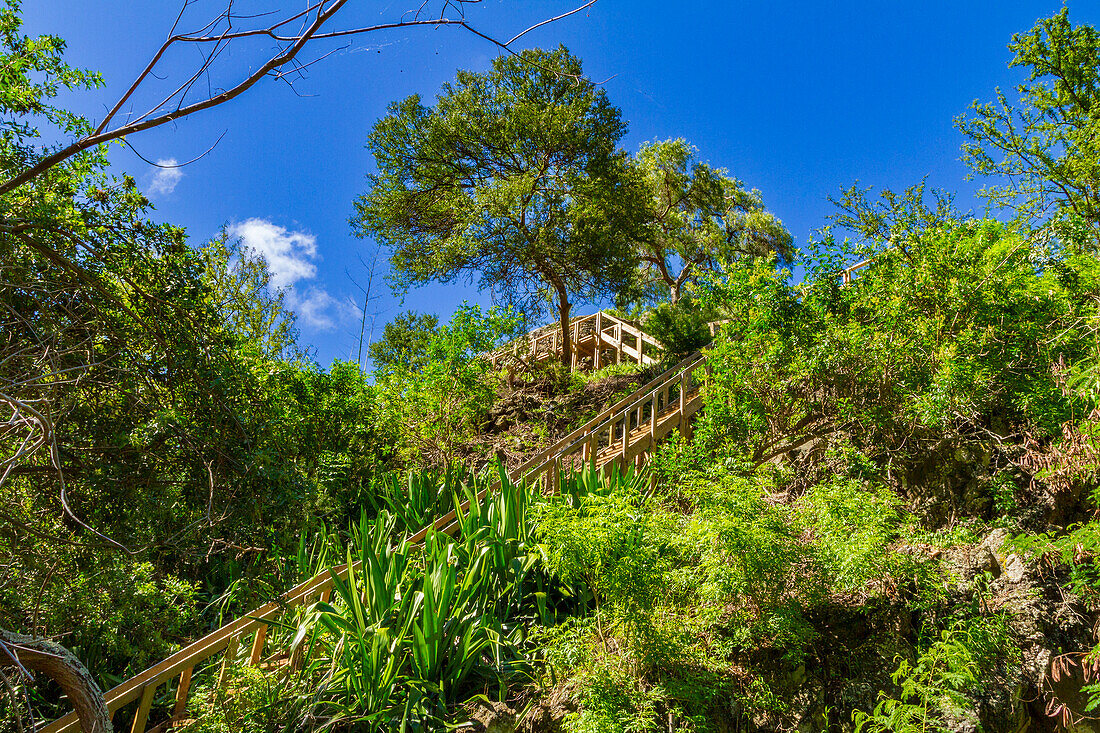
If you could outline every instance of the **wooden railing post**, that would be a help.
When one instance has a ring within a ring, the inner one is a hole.
[[[263,624],[257,628],[252,646],[250,651],[249,662],[249,666],[256,666],[261,659],[266,639],[267,625]]]
[[[651,447],[655,444],[656,436],[656,430],[658,415],[658,394],[655,392],[652,399],[650,426],[650,443]]]
[[[686,409],[686,400],[688,377],[688,373],[686,369],[681,375],[680,379],[679,400],[679,418],[678,429],[683,437],[685,428],[687,422]]]
[[[173,719],[179,719],[185,715],[193,668],[189,666],[184,669],[180,676],[175,697],[175,703],[173,711]]]
[[[602,311],[597,311],[595,318],[595,326],[596,332],[594,341],[595,347],[593,362],[593,366],[594,370],[599,370],[602,366],[601,362],[602,340]]]
[[[219,673],[217,684],[217,689],[223,688],[227,678],[229,668],[235,656],[240,637],[233,635],[230,639],[223,655],[223,658]]]
[[[627,456],[630,435],[629,424],[629,414],[623,414],[623,435],[621,456],[622,456],[625,465],[625,460]]]
[[[143,689],[140,701],[131,726],[131,733],[144,733],[154,695],[158,685],[151,680]]]

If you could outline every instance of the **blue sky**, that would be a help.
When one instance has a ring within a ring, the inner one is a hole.
[[[701,158],[756,187],[802,245],[832,210],[827,198],[853,182],[898,189],[927,177],[930,185],[958,192],[960,206],[982,212],[958,155],[962,139],[952,122],[975,99],[989,100],[998,86],[1008,89],[1021,80],[1020,70],[1008,70],[1010,37],[1063,7],[1061,2],[992,0],[908,3],[880,2],[658,2],[647,0],[599,0],[591,9],[529,33],[518,47],[565,45],[584,60],[586,73],[603,84],[631,127],[623,144],[631,153],[648,140],[684,137],[699,148]],[[373,242],[353,238],[347,220],[374,164],[364,145],[369,129],[391,102],[417,92],[430,100],[457,69],[485,70],[498,50],[459,28],[399,30],[316,47],[318,53],[332,52],[291,87],[268,80],[227,104],[129,139],[147,160],[190,161],[224,135],[212,152],[182,169],[161,173],[119,145],[111,153],[116,167],[134,174],[155,205],[157,218],[186,227],[194,242],[206,241],[224,225],[266,255],[299,314],[302,341],[315,347],[318,363],[357,357],[366,267],[377,252]],[[66,96],[65,104],[93,119],[100,118],[158,48],[180,9],[179,1],[24,0],[27,33],[51,33],[67,39],[69,63],[102,71],[106,89]],[[404,307],[448,316],[461,301],[488,302],[471,286],[433,286],[414,291],[400,304],[376,276],[369,312],[376,332]],[[478,28],[504,39],[540,19],[576,6],[559,0],[485,0],[467,13]],[[337,25],[370,24],[419,6],[419,0],[350,3]],[[271,49],[263,41],[228,55],[212,83],[229,82]],[[1068,3],[1072,21],[1100,24],[1100,7],[1078,0]],[[201,0],[187,10],[191,25],[201,25],[225,3]],[[166,59],[169,73],[195,67],[196,53],[187,48]],[[238,12],[281,8],[276,0],[237,0]],[[385,251],[379,255],[379,274],[385,273]],[[155,86],[144,100],[154,103]]]

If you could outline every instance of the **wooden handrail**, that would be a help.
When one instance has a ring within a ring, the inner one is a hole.
[[[595,338],[595,362],[600,362],[599,355],[601,348],[611,348],[616,350],[618,361],[625,355],[638,364],[650,365],[659,361],[645,353],[645,344],[661,349],[659,342],[632,323],[604,311],[593,314],[574,317],[570,322],[570,332],[575,345],[591,336]],[[561,324],[550,324],[538,328],[484,356],[496,368],[505,357],[527,353],[536,360],[549,357],[560,349]],[[591,334],[584,334],[584,325],[593,324]],[[623,339],[624,334],[632,338],[634,346],[628,345]],[[576,367],[577,351],[574,347],[574,362],[571,366]],[[614,328],[614,335],[607,334]],[[607,321],[610,325],[604,325],[601,321]]]
[[[295,586],[277,598],[226,624],[108,691],[103,697],[111,714],[133,701],[141,699],[130,733],[143,733],[156,688],[179,677],[174,716],[182,715],[186,707],[186,698],[194,668],[219,653],[236,647],[242,638],[255,634],[249,657],[250,663],[256,664],[261,658],[268,625],[279,613],[305,604],[330,593],[334,585],[333,575],[341,579],[347,578],[348,566],[344,564],[325,571]],[[687,403],[683,394],[685,378],[702,363],[703,357],[697,354],[688,357],[531,458],[510,474],[514,482],[536,481],[604,429],[624,419],[624,455],[629,438],[629,413],[678,381],[682,387],[679,406],[682,421]],[[420,543],[432,530],[450,532],[457,527],[458,513],[468,511],[470,500],[407,537],[408,543]],[[39,729],[37,733],[59,733],[73,730],[80,724],[75,712],[71,712]],[[478,503],[501,486],[496,482],[476,494]],[[607,314],[601,315],[613,319],[616,327],[630,324]],[[651,420],[655,422],[655,404]],[[222,680],[227,667],[223,663]]]
[[[840,274],[842,279],[842,283],[846,285],[852,282],[857,271],[870,265],[873,259],[869,258],[842,270]]]
[[[619,403],[595,418],[591,428],[588,432],[602,424],[615,423],[629,413],[648,402],[651,398],[699,367],[705,358],[701,355],[692,355],[650,383]],[[560,451],[562,457],[566,456],[584,441],[582,435]],[[650,388],[656,382],[660,383]],[[643,396],[637,396],[644,391]],[[633,397],[637,398],[628,403]],[[612,411],[617,414],[611,415]],[[685,367],[685,362],[689,362]]]

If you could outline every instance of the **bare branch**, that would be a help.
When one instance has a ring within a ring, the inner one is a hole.
[[[312,41],[358,35],[387,30],[425,26],[457,26],[511,54],[510,45],[531,31],[591,7],[598,0],[591,0],[570,11],[537,23],[515,35],[508,42],[502,42],[472,26],[465,18],[463,5],[480,0],[446,0],[438,17],[422,18],[423,5],[413,18],[355,28],[322,31],[323,27],[347,4],[347,0],[319,0],[308,4],[306,8],[267,27],[237,30],[233,26],[233,19],[268,15],[237,16],[232,13],[232,4],[195,34],[179,34],[175,32],[190,1],[186,0],[168,36],[151,59],[91,133],[47,155],[25,170],[0,184],[0,197],[71,157],[98,145],[165,124],[194,113],[225,103],[245,92],[267,75],[282,80],[288,72],[280,70],[284,65],[297,63],[296,58],[306,44]],[[179,44],[214,44],[196,73],[145,114],[112,128],[111,124],[121,109],[128,104],[150,76],[157,78],[154,72],[170,48]],[[267,37],[279,43],[289,44],[235,85],[190,104],[185,103],[189,92],[196,80],[208,73],[214,61],[232,41],[253,37]],[[294,21],[301,21],[302,27],[295,33],[285,34],[281,30]],[[172,100],[178,98],[176,109],[160,113]],[[228,25],[219,33],[210,33],[223,21]],[[457,11],[457,17],[446,17],[447,10]],[[296,67],[304,68],[317,60]]]
[[[595,4],[596,0],[590,0],[587,3],[572,10],[552,18],[544,20],[531,26],[517,34],[502,45],[507,47],[526,34],[542,26],[564,18],[579,12]]]

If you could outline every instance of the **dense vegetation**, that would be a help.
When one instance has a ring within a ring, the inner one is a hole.
[[[0,607],[0,628],[61,641],[106,688],[304,578],[358,561],[330,598],[297,610],[271,631],[272,647],[294,650],[277,673],[231,664],[228,686],[217,688],[215,667],[196,670],[189,731],[453,729],[601,732],[676,730],[1040,731],[1088,726],[1100,701],[1097,434],[1100,393],[1100,262],[1097,247],[1095,112],[1100,88],[1097,31],[1070,24],[1065,10],[1012,40],[1013,63],[1032,70],[1016,108],[1003,96],[959,121],[976,174],[998,176],[989,192],[1004,221],[958,213],[948,193],[843,191],[831,229],[800,251],[759,195],[676,139],[648,144],[634,157],[617,148],[626,123],[566,49],[500,58],[486,74],[461,73],[431,108],[414,98],[396,104],[370,135],[380,171],[358,203],[357,231],[383,236],[404,285],[476,275],[526,309],[461,307],[447,322],[411,311],[397,318],[371,348],[373,374],[345,362],[323,369],[310,361],[264,262],[224,235],[203,245],[150,218],[148,200],[93,147],[0,196]],[[705,346],[705,403],[690,435],[666,440],[640,472],[565,471],[550,493],[508,478],[506,461],[538,450],[650,376],[620,364],[588,376],[518,358],[496,371],[483,355],[519,333],[547,302],[565,322],[574,302],[612,296],[664,344],[666,364]],[[51,105],[59,87],[95,87],[99,77],[64,64],[60,39],[22,37],[17,5],[0,11],[0,164],[11,179],[50,149],[50,134],[82,135],[90,123]],[[63,711],[56,688],[5,673],[4,724]],[[403,538],[469,500],[452,535],[434,531],[419,545]],[[848,284],[837,276],[849,262],[871,260]],[[161,690],[156,715],[171,709],[170,690]]]

